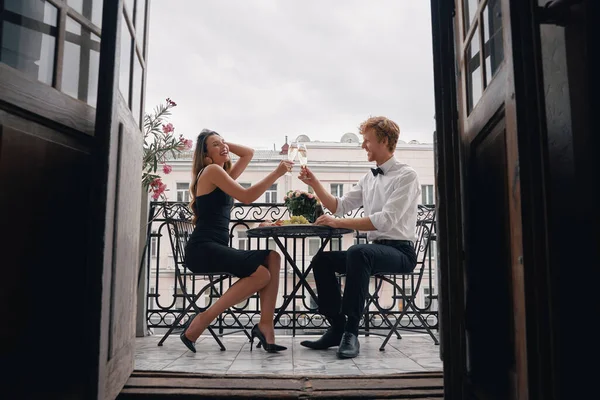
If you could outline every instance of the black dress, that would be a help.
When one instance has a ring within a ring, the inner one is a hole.
[[[232,197],[226,194],[218,187],[210,193],[196,197],[195,212],[198,217],[195,228],[187,243],[185,253],[185,263],[187,268],[195,273],[211,273],[226,272],[240,278],[247,277],[254,273],[260,265],[265,265],[265,260],[271,250],[240,250],[229,247],[229,234],[230,214],[233,203]]]

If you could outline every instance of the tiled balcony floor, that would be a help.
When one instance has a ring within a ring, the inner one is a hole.
[[[428,335],[413,333],[402,333],[402,339],[391,338],[384,351],[378,351],[383,338],[376,336],[365,337],[359,336],[361,348],[359,357],[342,361],[335,356],[337,348],[321,351],[310,350],[300,345],[301,340],[318,338],[318,336],[277,337],[277,343],[288,347],[287,351],[271,354],[255,347],[251,353],[248,339],[244,336],[226,336],[221,339],[228,350],[222,352],[212,337],[203,335],[196,344],[197,353],[190,352],[180,341],[178,335],[174,334],[167,339],[161,348],[157,346],[160,335],[136,338],[135,370],[145,371],[169,371],[220,374],[265,374],[305,376],[324,375],[373,375],[431,371],[442,371],[442,363],[439,356],[439,346],[435,345]]]

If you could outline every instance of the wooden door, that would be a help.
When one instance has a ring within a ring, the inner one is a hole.
[[[0,271],[0,300],[5,308],[0,338],[5,345],[0,351],[0,365],[7,367],[0,378],[3,395],[8,398],[80,399],[113,399],[133,369],[135,278],[137,273],[142,136],[140,131],[145,63],[146,0],[1,0],[0,5],[0,208],[3,212]]]
[[[97,288],[99,296],[100,324],[98,379],[98,399],[115,399],[134,369],[135,322],[137,277],[139,262],[139,240],[141,185],[140,181],[143,137],[140,129],[143,122],[143,88],[145,73],[147,2],[143,0],[122,0],[118,1],[104,1],[104,32],[100,62],[101,75],[99,85],[106,89],[99,94],[96,132],[99,142],[99,149],[94,160],[96,167],[94,181],[107,184],[95,186],[94,199],[98,199],[96,206],[106,212],[97,214],[94,223],[98,232],[103,233],[101,246],[94,246],[92,250],[97,260],[103,260],[98,270],[102,272],[97,282],[102,284]]]
[[[535,360],[533,343],[528,343],[526,296],[534,279],[526,281],[525,276],[533,277],[545,264],[545,196],[544,189],[545,153],[540,88],[538,32],[533,18],[534,2],[518,0],[457,0],[454,7],[448,2],[432,0],[432,14],[435,62],[439,204],[440,211],[441,303],[442,341],[446,399],[528,399],[538,378],[529,373]]]

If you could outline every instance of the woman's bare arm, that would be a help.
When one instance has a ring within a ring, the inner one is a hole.
[[[252,203],[257,199],[280,177],[291,168],[292,163],[286,160],[280,162],[277,168],[257,183],[248,188],[244,188],[237,182],[222,168],[217,165],[210,165],[206,167],[204,172],[200,178],[208,179],[213,184],[235,199],[245,204]]]
[[[235,180],[242,174],[252,159],[254,154],[254,150],[250,148],[245,146],[227,142],[228,147],[230,152],[238,156],[239,158],[235,163],[229,173],[230,176]]]

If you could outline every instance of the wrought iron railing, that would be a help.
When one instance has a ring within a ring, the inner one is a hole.
[[[151,202],[149,207],[146,245],[142,264],[146,266],[147,323],[150,328],[168,328],[175,319],[186,307],[185,299],[178,286],[169,238],[168,222],[172,219],[185,219],[191,217],[187,202]],[[287,208],[282,204],[255,203],[248,205],[236,203],[231,211],[230,246],[239,248],[240,243],[233,243],[236,236],[245,249],[275,249],[266,239],[244,238],[244,231],[262,222],[288,218]],[[316,303],[308,291],[303,288],[295,294],[295,298],[284,311],[275,328],[287,334],[315,333],[324,329],[328,324],[317,312]],[[415,305],[429,327],[436,330],[438,324],[436,277],[436,252],[435,231],[428,236],[431,242],[425,258],[423,276],[418,297],[421,301]],[[402,296],[390,285],[389,292],[382,291],[370,300],[378,305],[371,304],[365,318],[361,322],[361,329],[368,331],[389,329],[379,309],[384,310],[388,321],[394,323],[402,313]],[[248,328],[259,320],[259,298],[255,295],[231,309]],[[306,259],[309,247],[307,238],[283,240],[283,245],[304,272],[309,263]],[[283,258],[282,277],[279,296],[286,299],[298,280]],[[419,329],[422,325],[410,310],[402,316],[400,327],[406,329]],[[213,328],[222,332],[234,325],[225,314],[213,322]],[[405,278],[397,277],[397,283],[409,294],[417,284],[412,277]],[[330,250],[344,249],[342,238],[332,240],[329,245]],[[352,243],[366,243],[366,233],[355,232]],[[346,217],[363,217],[363,209],[357,209]],[[216,300],[214,296],[209,295],[204,299],[206,308]],[[194,285],[185,289],[193,291],[197,283],[193,280],[185,284]],[[223,281],[221,290],[232,282]],[[181,323],[188,322],[185,317]],[[378,282],[371,282],[373,287]]]

